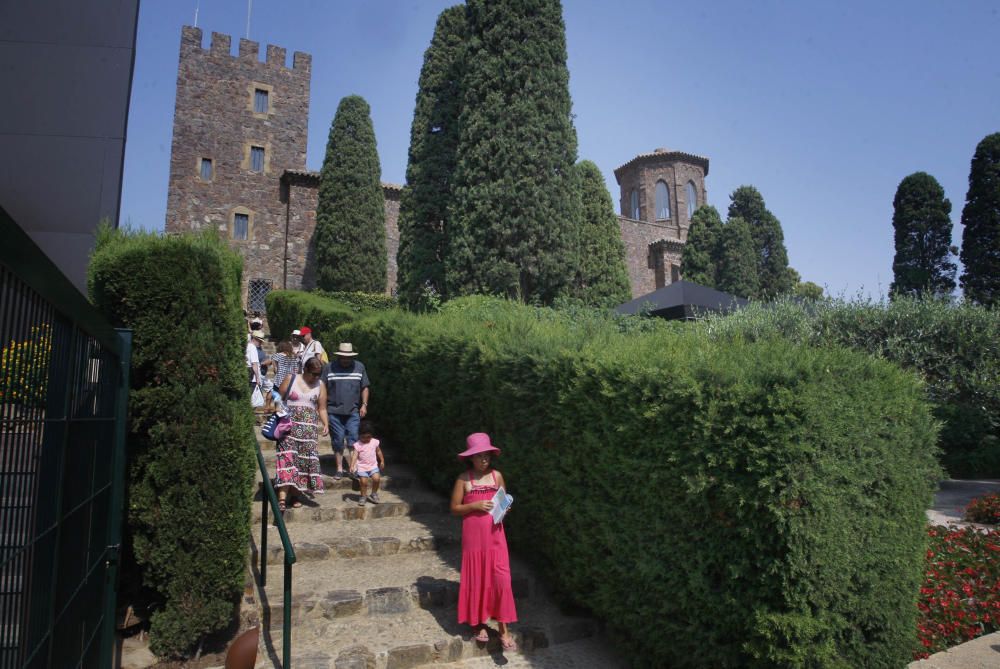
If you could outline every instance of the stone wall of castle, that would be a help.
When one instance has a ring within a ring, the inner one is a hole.
[[[316,264],[313,238],[316,222],[315,214],[318,201],[319,172],[287,172],[282,179],[286,186],[288,232],[287,265],[287,283],[275,283],[276,289],[286,285],[288,289],[311,289],[316,287]],[[396,286],[397,269],[396,258],[399,243],[398,222],[399,206],[402,189],[399,185],[383,183],[383,191],[385,199],[385,225],[388,263],[387,294],[392,294]]]
[[[165,231],[173,233],[210,228],[217,229],[246,260],[243,289],[246,296],[247,283],[253,279],[276,280],[284,271],[285,206],[282,200],[280,177],[284,171],[305,169],[311,65],[311,55],[295,52],[291,68],[286,65],[286,49],[267,44],[264,62],[259,59],[259,43],[240,39],[238,56],[231,55],[231,37],[213,32],[209,49],[202,47],[202,30],[184,26],[181,38]],[[234,230],[237,214],[248,217],[247,239],[235,239]],[[251,147],[263,148],[263,165],[259,172],[253,169]],[[266,109],[261,112],[255,103],[259,91],[266,92]],[[210,169],[202,171],[204,160],[211,161]]]

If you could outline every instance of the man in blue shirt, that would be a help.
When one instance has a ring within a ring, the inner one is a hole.
[[[334,359],[324,366],[321,377],[325,382],[327,390],[327,407],[329,419],[331,439],[336,465],[335,479],[342,479],[346,466],[344,451],[346,437],[346,447],[350,448],[358,439],[358,429],[360,420],[366,416],[369,394],[369,381],[364,364],[356,359],[357,353],[350,342],[339,343]]]

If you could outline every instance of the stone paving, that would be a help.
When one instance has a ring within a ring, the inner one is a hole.
[[[514,652],[501,650],[495,623],[488,645],[474,642],[470,627],[456,624],[456,610],[461,560],[461,520],[448,515],[447,501],[424,486],[408,466],[386,450],[387,471],[378,505],[359,506],[356,485],[349,479],[333,480],[327,456],[323,462],[326,492],[300,508],[286,510],[285,519],[297,558],[293,569],[292,620],[292,665],[297,669],[401,669],[438,664],[454,667],[536,667],[540,669],[623,667],[627,664],[603,637],[596,621],[559,609],[527,565],[512,551],[511,566],[520,622],[510,626],[519,646]],[[267,588],[256,595],[264,630],[258,667],[279,667],[282,650],[282,622],[285,603],[282,599],[282,548],[276,527],[267,527]],[[261,545],[260,497],[253,510],[255,553]],[[273,442],[260,441],[269,468],[274,464]],[[329,452],[329,444],[321,442],[321,451]]]

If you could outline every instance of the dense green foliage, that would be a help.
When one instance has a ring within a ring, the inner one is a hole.
[[[592,161],[584,160],[576,165],[581,192],[582,216],[579,237],[579,260],[576,277],[575,295],[587,304],[612,306],[631,300],[631,292],[625,261],[625,250],[618,219],[614,212],[613,203],[599,168]]]
[[[415,111],[411,129],[406,181],[401,200],[399,218],[398,293],[401,303],[414,308],[427,308],[425,295],[432,294],[445,298],[444,263],[448,245],[448,205],[450,201],[452,178],[455,167],[461,97],[461,77],[466,30],[465,7],[460,5],[446,9],[439,15],[431,43],[424,55],[424,61],[419,80]]]
[[[793,291],[793,295],[800,298],[808,300],[818,300],[823,298],[824,292],[823,288],[814,282],[809,281],[801,282],[803,281],[797,282]]]
[[[961,285],[966,298],[983,305],[1000,305],[1000,132],[986,136],[978,145],[971,165],[966,203],[962,213],[963,237],[960,257],[964,267],[964,272],[961,277]]]
[[[290,290],[278,290],[269,292],[265,299],[271,337],[278,339],[287,339],[292,330],[305,326],[310,327],[314,338],[318,340],[329,350],[337,327],[356,317],[356,310],[343,301],[334,299],[324,294]]]
[[[150,634],[151,648],[159,655],[182,655],[192,650],[208,633],[224,628],[233,620],[244,583],[249,534],[251,490],[254,478],[253,421],[244,362],[245,328],[240,306],[241,259],[215,238],[195,235],[162,237],[103,230],[90,263],[88,280],[92,300],[115,325],[133,329],[128,448],[128,531],[135,558],[154,600]]]
[[[746,296],[761,299],[769,299],[792,292],[794,282],[790,272],[787,251],[784,244],[782,227],[777,218],[767,209],[763,198],[757,189],[752,186],[741,186],[732,193],[728,216],[730,220],[736,217],[742,218],[749,227],[755,252],[754,256],[757,264],[757,292]]]
[[[316,290],[315,294],[328,298],[346,305],[356,312],[363,312],[393,309],[398,307],[398,302],[396,298],[382,293],[371,293],[336,291],[331,292]]]
[[[715,287],[717,283],[717,267],[719,237],[723,226],[719,213],[714,206],[704,205],[696,210],[690,222],[687,239],[682,252],[681,266],[684,280],[710,287]]]
[[[369,372],[380,380],[380,408],[387,437],[405,444],[412,463],[439,489],[447,492],[462,466],[454,459],[468,433],[485,429],[503,450],[499,465],[518,503],[506,522],[511,547],[527,554],[549,572],[550,582],[596,613],[628,641],[634,664],[648,667],[897,668],[907,664],[915,640],[916,598],[923,567],[925,515],[938,472],[934,459],[935,426],[916,377],[878,359],[839,348],[816,348],[776,341],[716,340],[698,329],[668,324],[625,335],[620,321],[583,318],[481,297],[449,301],[438,315],[390,313],[352,321],[339,332],[365,350]]]
[[[572,121],[564,23],[559,0],[470,0],[467,4],[467,42],[452,197],[448,214],[449,248],[445,262],[448,296],[476,293],[497,294],[545,303],[570,293],[576,265],[581,208],[576,169],[577,137]]]
[[[351,95],[341,100],[331,126],[319,183],[316,216],[315,241],[317,265],[317,286],[325,290],[385,292],[387,276],[387,256],[385,234],[385,207],[379,160],[369,106],[361,96]]]
[[[781,340],[821,347],[844,346],[889,360],[919,373],[925,381],[925,391],[934,408],[935,416],[944,424],[939,438],[943,463],[951,475],[957,477],[1000,477],[1000,312],[967,303],[956,305],[932,298],[916,299],[900,297],[890,303],[823,301],[806,305],[785,301],[769,305],[752,305],[727,317],[709,316],[696,326],[721,339],[764,340]]]
[[[893,264],[894,279],[889,291],[893,295],[921,295],[925,293],[941,296],[948,296],[954,291],[956,264],[952,261],[951,242],[952,224],[950,219],[951,205],[938,181],[928,173],[918,172],[904,178],[898,186],[893,202],[894,212],[892,221],[894,230],[895,252]]]
[[[718,233],[717,242],[716,278],[714,288],[741,297],[757,297],[760,293],[760,280],[758,272],[758,265],[755,260],[755,250],[750,228],[742,218],[730,216],[728,220]]]

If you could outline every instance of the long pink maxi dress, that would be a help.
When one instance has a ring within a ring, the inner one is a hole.
[[[324,485],[320,470],[320,465],[317,442],[320,430],[319,414],[317,408],[320,395],[320,385],[311,388],[296,375],[292,380],[287,397],[287,404],[292,426],[286,437],[277,443],[275,487],[293,487],[300,493],[309,495],[324,492]]]
[[[462,560],[458,609],[458,622],[477,626],[491,619],[506,623],[517,622],[516,609],[512,590],[508,551],[503,523],[494,524],[491,514],[481,511],[473,511],[464,516],[462,528]],[[493,484],[489,486],[474,486],[464,494],[462,504],[492,499],[497,489],[495,472],[491,471]]]

